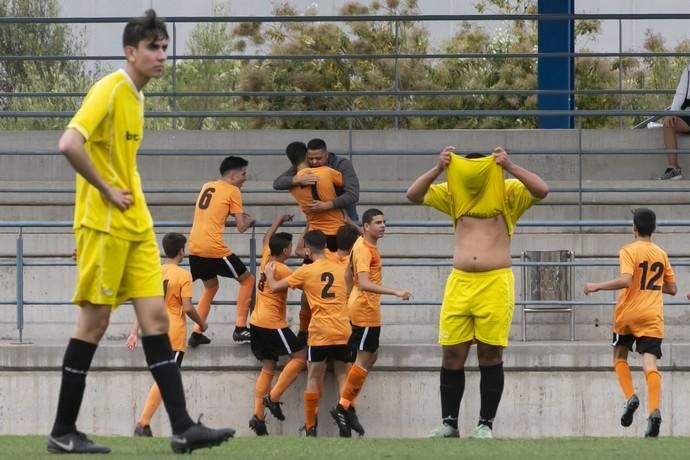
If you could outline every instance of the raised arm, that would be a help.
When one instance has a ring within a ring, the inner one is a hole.
[[[531,195],[539,199],[545,198],[549,192],[549,188],[546,182],[536,174],[524,168],[517,165],[511,161],[506,150],[501,147],[496,147],[493,152],[496,163],[500,165],[504,170],[508,172],[522,183],[527,189]]]
[[[406,196],[408,200],[414,203],[422,203],[425,195],[427,191],[436,178],[443,173],[450,162],[450,153],[454,151],[455,147],[451,146],[446,146],[439,154],[438,158],[434,167],[425,173],[418,177],[408,189],[406,193]]]
[[[284,214],[282,215],[276,216],[273,220],[271,225],[266,232],[262,240],[262,247],[265,247],[268,243],[270,239],[282,224],[293,219],[293,215],[289,214]]]

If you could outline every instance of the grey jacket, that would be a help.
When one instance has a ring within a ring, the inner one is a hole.
[[[351,162],[348,158],[341,157],[329,152],[327,166],[337,170],[343,174],[343,186],[340,188],[336,188],[337,197],[332,201],[335,208],[344,208],[351,220],[355,222],[359,220],[355,206],[359,199],[359,181]],[[274,180],[273,187],[276,190],[289,190],[292,186],[292,179],[296,173],[296,168],[293,166]]]

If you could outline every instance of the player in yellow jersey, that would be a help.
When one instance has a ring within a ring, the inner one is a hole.
[[[191,274],[179,266],[185,256],[186,237],[179,233],[172,232],[167,234],[163,237],[162,244],[166,259],[162,267],[163,291],[169,322],[169,329],[168,334],[176,363],[181,367],[186,347],[186,316],[197,324],[205,331],[208,325],[202,320],[194,308],[191,301],[192,293],[192,281]],[[141,414],[135,428],[134,436],[145,437],[152,437],[152,432],[150,426],[150,422],[161,402],[160,390],[154,382],[149,392]],[[127,347],[133,352],[136,348],[138,341],[139,324],[135,318],[126,343]]]
[[[350,265],[347,275],[353,277],[352,286],[348,301],[348,308],[352,331],[349,341],[349,345],[356,355],[356,359],[348,374],[339,403],[331,412],[340,429],[346,431],[348,427],[363,435],[365,430],[359,422],[353,403],[359,394],[369,373],[377,359],[381,326],[381,295],[392,295],[408,301],[413,295],[408,289],[394,289],[382,286],[382,265],[377,243],[384,235],[386,226],[383,212],[373,207],[362,214],[363,234],[354,244],[350,258]]]
[[[663,300],[663,293],[674,295],[678,292],[674,273],[665,251],[651,241],[652,235],[656,228],[656,215],[652,210],[644,208],[634,210],[633,221],[633,231],[635,242],[625,245],[619,252],[620,276],[612,280],[599,283],[587,282],[584,288],[585,294],[605,290],[620,290],[614,312],[613,325],[613,353],[614,369],[626,400],[621,418],[621,424],[626,427],[632,424],[634,414],[639,406],[639,399],[635,393],[630,369],[627,360],[629,351],[636,345],[635,350],[642,355],[644,372],[648,390],[648,420],[645,437],[658,437],[661,421],[660,407],[661,377],[657,367],[657,359],[662,358],[661,346],[664,335]]]
[[[84,392],[86,377],[98,344],[106,331],[112,310],[127,299],[132,301],[143,333],[142,344],[149,368],[159,388],[172,425],[171,448],[176,452],[189,452],[195,449],[219,444],[235,435],[232,429],[213,430],[192,421],[187,411],[180,371],[174,359],[168,335],[168,321],[163,296],[160,256],[136,164],[136,155],[143,137],[144,109],[142,88],[152,79],[162,76],[167,55],[168,35],[165,23],[150,9],[144,16],[130,20],[124,28],[123,39],[126,67],[104,77],[93,85],[59,141],[59,149],[77,173],[74,222],[78,275],[73,302],[81,306],[76,330],[65,351],[58,405],[54,426],[48,439],[47,448],[50,453],[107,453],[111,449],[93,442],[76,429],[76,421]]]
[[[422,175],[408,188],[407,197],[410,201],[432,207],[449,216],[454,227],[455,239],[452,271],[447,280],[439,320],[439,343],[442,347],[443,357],[440,379],[442,423],[431,432],[429,437],[458,437],[458,416],[465,385],[464,365],[471,346],[476,341],[480,375],[480,392],[481,402],[479,422],[474,431],[474,437],[491,439],[493,422],[502,395],[504,382],[503,349],[507,346],[514,305],[514,284],[510,244],[517,221],[526,210],[548,194],[548,185],[537,175],[513,163],[506,151],[498,146],[489,156],[478,154],[461,157],[453,153],[455,147],[447,146],[440,154],[434,167]],[[434,179],[446,172],[448,182],[433,184]],[[503,179],[504,172],[511,174],[515,178]]]
[[[257,287],[257,300],[250,318],[252,334],[251,343],[252,351],[258,360],[262,361],[262,368],[255,387],[255,406],[254,415],[249,423],[250,428],[259,436],[268,435],[265,420],[265,407],[279,420],[284,420],[285,417],[280,406],[280,397],[295,380],[301,371],[306,368],[306,355],[305,344],[292,332],[287,323],[287,291],[272,293],[265,271],[267,264],[275,264],[275,279],[280,280],[290,275],[291,271],[284,263],[292,254],[292,235],[288,233],[275,233],[282,223],[292,219],[292,215],[283,215],[275,218],[271,226],[264,236],[262,246],[262,256]],[[283,355],[290,355],[291,359],[284,367],[274,387],[271,390],[271,382],[276,369],[278,358]]]
[[[205,321],[208,317],[211,304],[219,287],[218,276],[228,277],[237,280],[240,286],[237,296],[235,326],[232,337],[235,342],[250,343],[250,330],[246,327],[254,286],[255,279],[240,259],[226,244],[223,237],[226,222],[230,214],[235,218],[237,229],[241,234],[252,226],[254,221],[243,209],[242,198],[240,189],[247,179],[247,161],[241,157],[229,156],[222,161],[219,169],[221,179],[205,183],[202,187],[196,202],[193,223],[189,239],[190,268],[194,280],[201,279],[204,284],[204,291],[196,308]],[[193,348],[211,342],[196,326],[187,343]]]
[[[265,271],[272,292],[280,292],[289,288],[301,288],[307,296],[312,313],[308,338],[308,369],[307,384],[304,395],[305,403],[305,428],[307,436],[317,436],[316,416],[328,360],[333,360],[336,371],[345,374],[345,364],[352,361],[352,356],[347,344],[351,331],[347,313],[346,300],[347,292],[345,276],[346,265],[327,259],[324,255],[326,244],[326,237],[319,229],[306,233],[304,238],[306,251],[313,263],[303,265],[287,277],[277,281],[275,277],[276,271],[275,263],[268,264]],[[341,433],[341,436],[349,436],[351,433]]]

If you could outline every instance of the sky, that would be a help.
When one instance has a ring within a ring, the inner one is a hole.
[[[267,16],[275,6],[283,1],[267,0],[60,0],[62,17],[101,17],[105,16],[126,17],[141,15],[144,10],[153,7],[160,16],[210,16],[216,3],[223,4],[231,16]],[[576,13],[690,13],[690,0],[608,0],[575,0]],[[628,20],[620,23],[623,50],[641,50],[646,29],[661,32],[670,48],[679,41],[690,37],[689,21],[677,20],[662,21],[640,20]],[[121,55],[120,38],[123,24],[99,24],[85,26],[87,34],[87,55]],[[475,14],[474,0],[417,0],[421,14]],[[619,21],[602,21],[602,32],[596,42],[576,42],[576,50],[585,47],[596,52],[617,52],[619,47]],[[302,11],[312,4],[319,15],[337,15],[340,7],[351,0],[290,0],[290,4]],[[433,44],[437,45],[454,34],[458,29],[458,22],[426,22]],[[178,54],[184,54],[184,43],[193,24],[181,23],[176,26]],[[500,22],[490,22],[486,25],[490,28],[500,27]]]

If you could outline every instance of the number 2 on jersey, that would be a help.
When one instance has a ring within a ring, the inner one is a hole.
[[[642,269],[642,273],[640,281],[640,290],[654,290],[656,291],[661,290],[661,286],[656,286],[655,283],[663,276],[664,270],[664,265],[660,262],[655,262],[649,267],[648,261],[644,261],[638,265]],[[648,272],[653,272],[653,276],[647,281],[647,276]]]
[[[335,298],[335,293],[328,291],[332,286],[334,282],[334,277],[332,273],[328,272],[323,272],[321,275],[321,281],[327,281],[321,292],[321,297],[325,299],[328,298]]]

